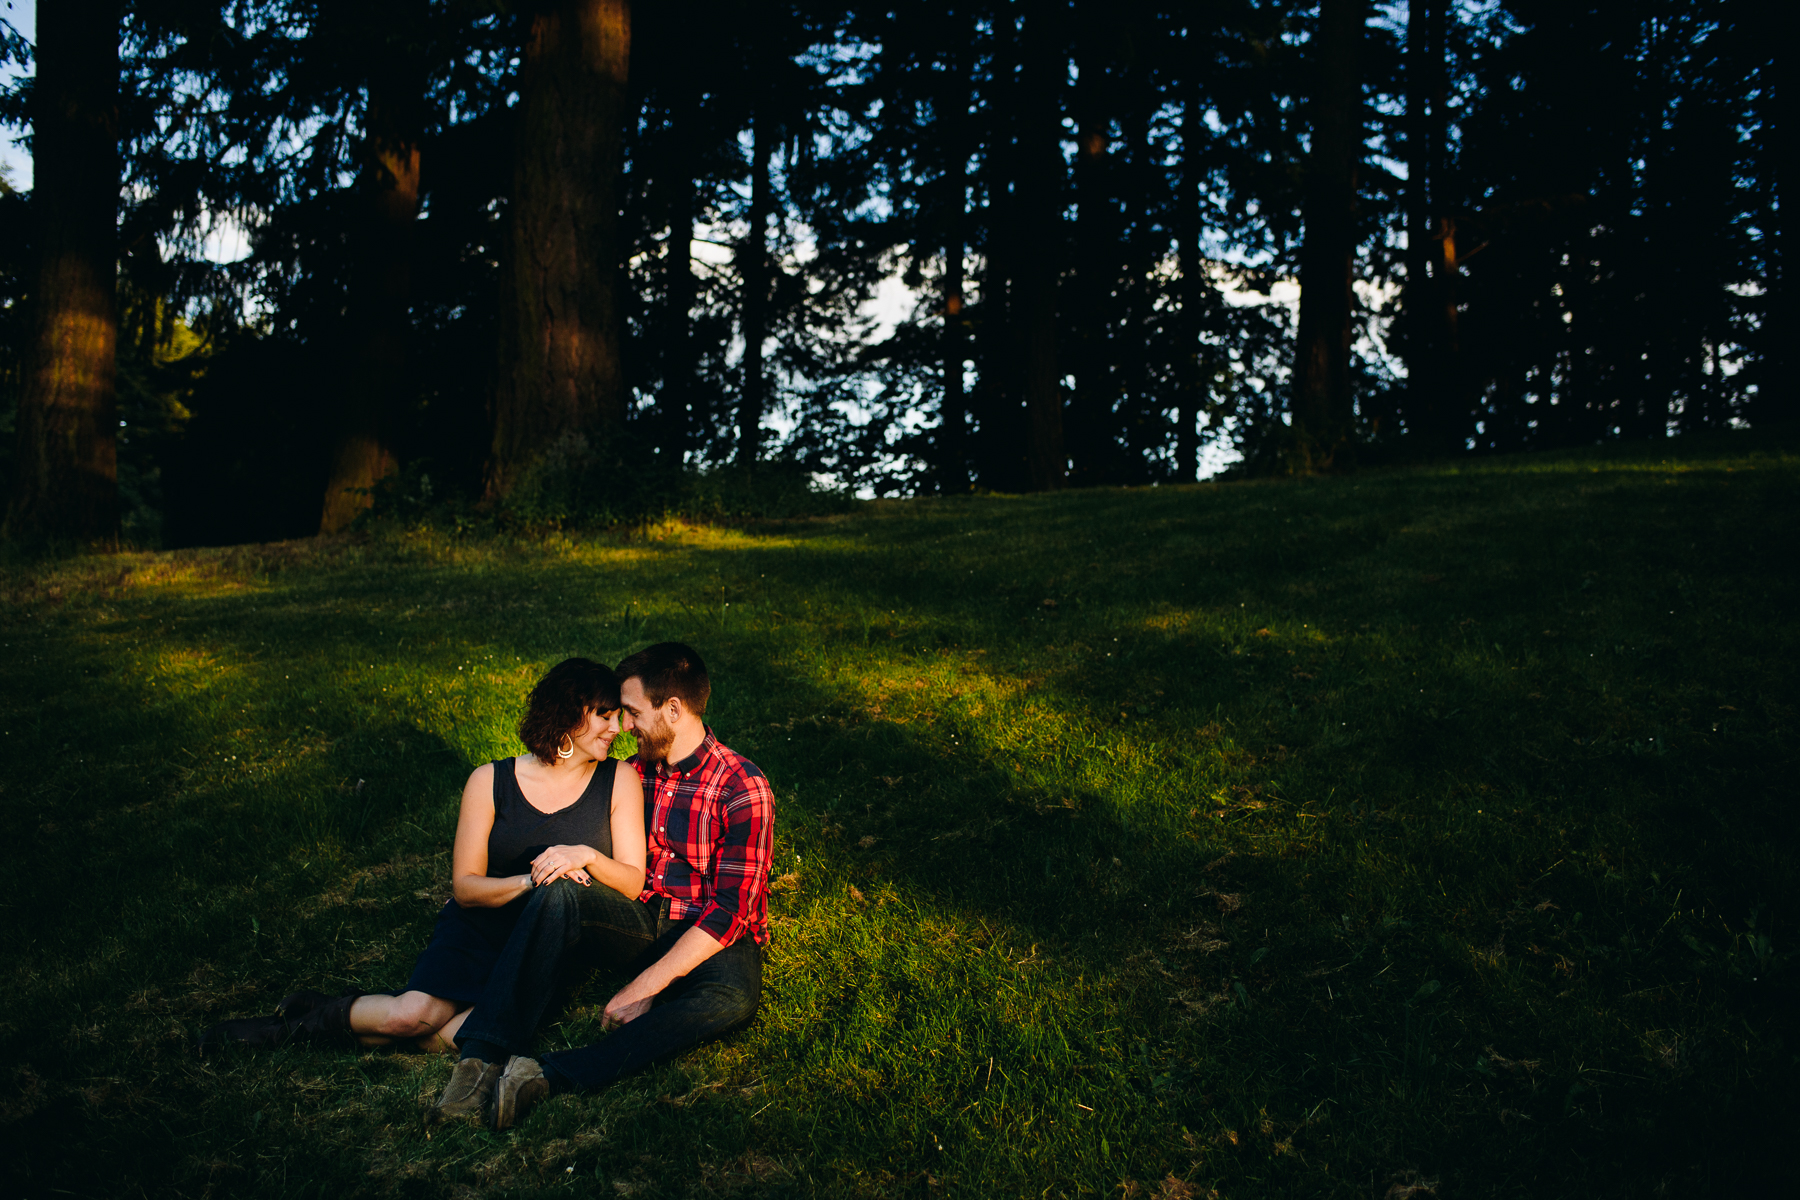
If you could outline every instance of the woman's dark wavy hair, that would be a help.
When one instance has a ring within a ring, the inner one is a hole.
[[[581,726],[589,711],[608,712],[621,706],[618,683],[612,669],[586,658],[576,657],[559,662],[533,687],[528,699],[527,710],[518,727],[519,737],[537,758],[546,763],[554,761],[558,747],[566,734]]]

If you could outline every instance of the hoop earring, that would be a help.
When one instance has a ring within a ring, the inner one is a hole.
[[[567,749],[564,749],[560,743],[556,750],[557,758],[565,760],[571,758],[574,753],[574,744],[571,735],[565,733],[562,738],[562,742],[567,742]]]

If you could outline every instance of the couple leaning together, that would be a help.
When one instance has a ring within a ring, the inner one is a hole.
[[[202,1035],[202,1049],[234,1042],[270,1047],[301,1039],[372,1045],[412,1041],[425,1050],[455,1050],[461,1057],[431,1116],[511,1127],[538,1101],[561,1092],[590,1090],[750,1021],[760,1000],[774,813],[769,783],[755,765],[718,742],[703,720],[711,685],[700,657],[686,645],[662,642],[630,656],[614,671],[579,657],[559,663],[533,688],[519,733],[529,752],[476,768],[464,789],[453,851],[453,891],[402,993],[292,994],[271,1017],[227,1021]],[[533,1036],[580,964],[618,966],[636,975],[604,1008],[608,1036],[588,1046],[530,1058]],[[608,756],[621,727],[635,734],[640,752],[624,765]]]

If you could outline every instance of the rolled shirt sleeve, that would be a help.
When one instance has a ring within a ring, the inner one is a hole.
[[[740,786],[724,799],[724,830],[716,845],[712,891],[696,925],[725,946],[735,943],[742,934],[767,930],[767,882],[772,861],[774,813],[773,796],[766,777],[751,764],[745,763]]]
[[[725,947],[747,934],[759,945],[768,942],[767,883],[773,853],[774,801],[769,781],[755,764],[718,742],[709,729],[700,750],[676,764],[646,764],[634,759],[645,786],[647,867],[643,901],[662,895],[670,900],[669,917],[677,921],[692,921]]]

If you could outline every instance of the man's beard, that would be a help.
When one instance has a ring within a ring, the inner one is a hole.
[[[648,762],[665,761],[674,739],[674,731],[665,724],[658,722],[658,726],[653,730],[640,723],[634,731],[640,755]]]

